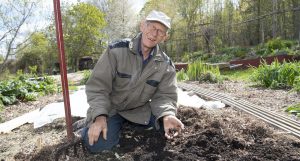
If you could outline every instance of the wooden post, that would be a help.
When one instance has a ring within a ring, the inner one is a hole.
[[[57,43],[59,52],[60,68],[61,79],[63,92],[64,104],[65,110],[65,114],[67,130],[67,136],[69,140],[73,140],[74,138],[74,136],[72,126],[72,121],[70,105],[69,94],[68,85],[67,72],[65,59],[64,44],[63,38],[62,23],[60,5],[60,0],[53,0],[54,6],[55,21],[56,27],[56,31]]]

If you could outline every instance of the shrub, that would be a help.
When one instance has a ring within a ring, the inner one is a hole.
[[[205,53],[202,51],[195,51],[197,52],[189,53],[188,52],[184,53],[184,54],[182,58],[182,61],[185,62],[192,62],[198,60],[198,59],[205,60],[209,57],[209,54]]]
[[[84,70],[83,73],[83,78],[80,82],[81,85],[85,85],[89,78],[91,74],[91,71],[89,70]]]
[[[18,72],[17,77],[13,78],[15,79],[5,80],[0,82],[0,99],[4,105],[8,105],[13,104],[19,100],[22,101],[31,101],[35,100],[40,96],[51,94],[57,92],[57,86],[53,78],[45,76],[46,77],[33,78],[29,78],[29,76],[24,74],[21,74],[21,72]]]
[[[293,87],[293,91],[300,92],[300,76],[297,76],[294,81]]]
[[[291,48],[294,44],[295,46],[295,42],[290,40],[282,40],[279,36],[278,38],[269,40],[266,44],[267,51],[265,51],[269,54],[271,54],[275,55],[273,54],[284,53],[290,53],[287,50]]]
[[[13,76],[7,68],[2,72],[0,74],[0,82],[2,80],[11,79]]]
[[[219,80],[217,81],[218,83],[221,79],[219,68],[214,66],[208,65],[204,63],[200,60],[197,61],[191,64],[189,64],[187,72],[187,77],[188,75],[189,80],[200,81],[208,81],[212,83],[217,82],[214,80]],[[215,78],[213,79],[207,79],[209,75],[210,78]]]
[[[199,82],[203,82],[218,83],[220,80],[216,75],[209,71],[209,72],[201,74],[199,80]]]
[[[284,46],[283,40],[279,39],[281,38],[277,38],[275,39],[269,40],[266,44],[268,50],[271,51],[278,49],[279,50],[285,47]]]
[[[252,81],[257,82],[261,85],[266,87],[275,89],[280,88],[294,88],[294,90],[299,91],[298,87],[299,87],[300,66],[300,63],[291,63],[283,62],[283,64],[281,64],[276,60],[270,65],[269,65],[265,62],[261,64],[258,68],[255,69],[253,74],[250,78]]]
[[[228,54],[216,55],[212,55],[209,59],[208,57],[207,62],[214,63],[227,62],[231,60],[235,57],[233,54],[229,53]]]
[[[180,71],[176,73],[176,77],[178,81],[183,81],[188,80],[188,78],[187,74],[186,74],[184,69],[181,69]]]
[[[219,51],[218,53],[221,53],[223,55],[230,55],[230,54],[237,58],[245,58],[247,54],[250,50],[251,49],[239,47],[227,47],[229,48],[224,48]]]

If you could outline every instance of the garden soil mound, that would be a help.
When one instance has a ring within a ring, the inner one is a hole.
[[[184,107],[178,109],[178,116],[186,126],[182,134],[172,140],[168,140],[159,132],[153,129],[141,130],[139,129],[135,130],[129,125],[125,125],[122,131],[120,143],[116,148],[111,151],[103,152],[99,154],[90,154],[82,147],[81,142],[70,143],[64,139],[58,144],[44,147],[39,151],[34,152],[27,154],[20,152],[14,156],[14,160],[36,160],[40,161],[53,160],[72,160],[76,161],[87,160],[108,160],[137,161],[215,161],[219,160],[238,161],[272,161],[276,160],[285,161],[300,161],[300,141],[284,132],[272,127],[257,119],[247,114],[234,110],[229,107],[217,110],[196,109]],[[62,131],[65,129],[61,128],[56,130]]]

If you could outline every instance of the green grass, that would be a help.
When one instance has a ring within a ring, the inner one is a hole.
[[[69,90],[73,91],[77,91],[78,90],[78,86],[73,85],[69,85],[68,88]]]
[[[246,81],[248,81],[246,82],[250,81],[250,76],[254,71],[254,69],[248,68],[250,69],[241,70],[243,69],[237,70],[233,70],[221,71],[221,75],[226,77],[231,80]]]
[[[292,114],[293,113],[297,115],[299,118],[300,116],[300,103],[298,104],[292,105],[288,107],[285,111]]]

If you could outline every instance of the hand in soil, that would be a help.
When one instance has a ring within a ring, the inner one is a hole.
[[[165,134],[165,136],[167,139],[171,139],[179,135],[184,128],[184,126],[182,122],[176,117],[171,115],[167,115],[169,116],[164,116],[163,118],[163,122]]]
[[[106,116],[98,116],[93,124],[92,123],[88,131],[89,144],[91,145],[91,146],[98,141],[99,135],[102,133],[104,139],[106,140],[107,138],[107,127]]]

